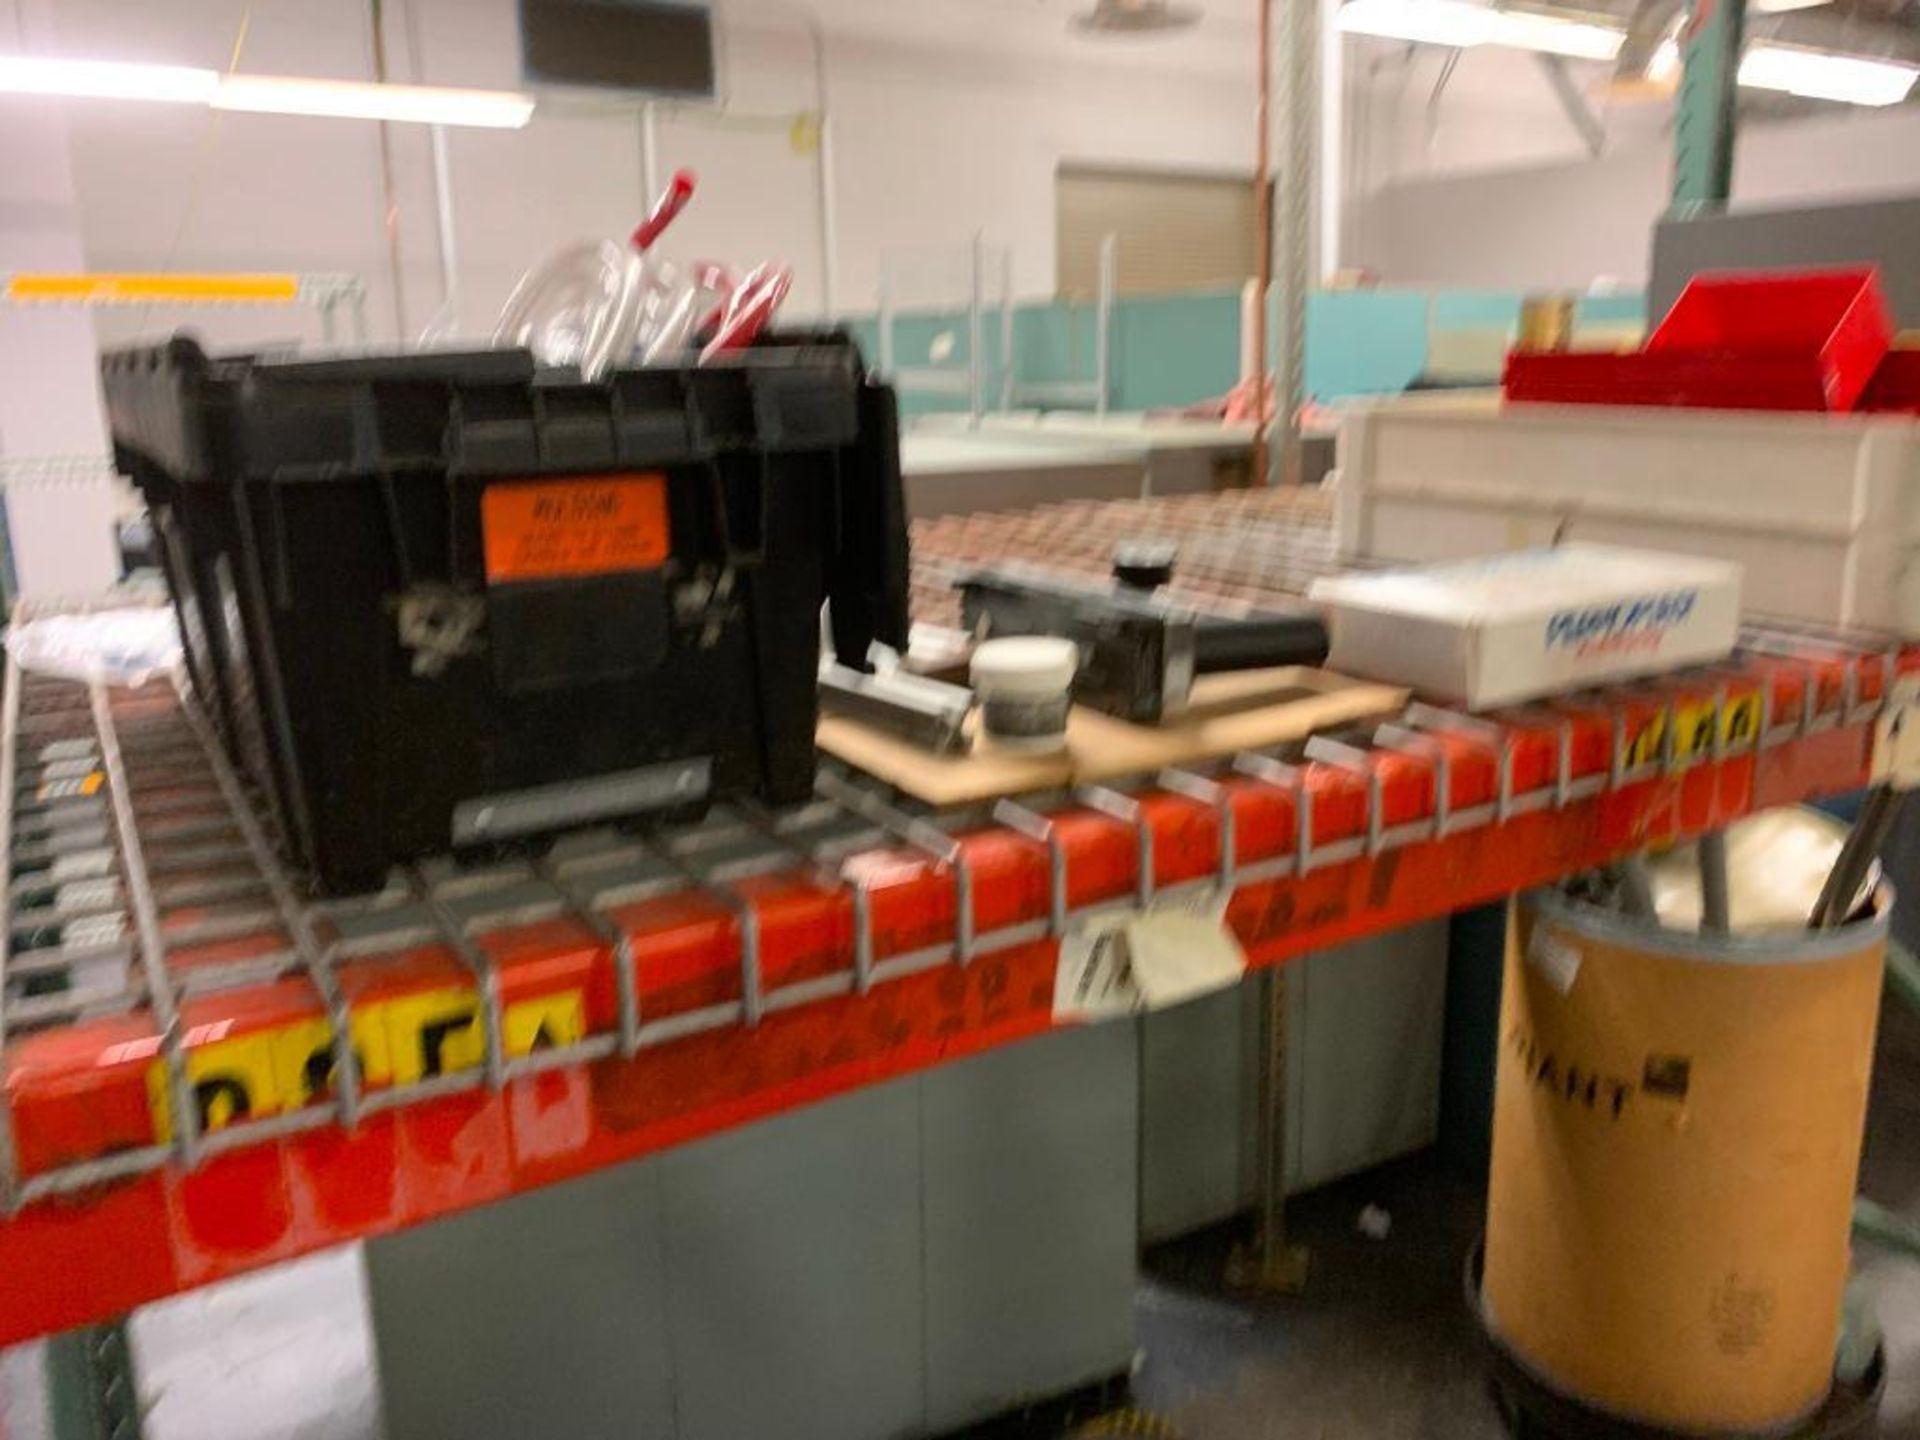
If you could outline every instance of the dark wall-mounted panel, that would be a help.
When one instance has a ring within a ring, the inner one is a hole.
[[[519,0],[523,67],[527,80],[546,85],[579,86],[681,98],[712,98],[718,90],[714,19],[709,5],[668,0]]]
[[[1818,206],[1743,210],[1693,220],[1662,220],[1655,229],[1649,291],[1649,315],[1663,316],[1690,277],[1699,271],[1872,263],[1881,266],[1886,292],[1898,326],[1920,329],[1920,196]]]

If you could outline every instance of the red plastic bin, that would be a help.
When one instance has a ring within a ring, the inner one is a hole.
[[[1696,276],[1639,352],[1512,352],[1502,380],[1506,398],[1516,402],[1839,412],[1856,408],[1889,353],[1894,331],[1876,269],[1867,267],[1828,271],[1734,272]]]
[[[1503,379],[1505,398],[1512,402],[1533,403],[1798,411],[1826,409],[1826,391],[1818,373],[1797,359],[1774,356],[1744,358],[1735,365],[1722,352],[1513,352],[1507,358]]]
[[[1801,367],[1818,382],[1825,403],[1811,407],[1840,411],[1853,409],[1891,347],[1894,329],[1875,267],[1824,271],[1738,272],[1696,275],[1645,344],[1647,354],[1718,355],[1729,368],[1775,365]]]
[[[1920,350],[1893,349],[1886,355],[1861,399],[1858,408],[1864,411],[1920,414]]]

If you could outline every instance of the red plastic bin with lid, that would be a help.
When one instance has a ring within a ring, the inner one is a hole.
[[[1874,267],[1824,271],[1736,272],[1696,275],[1638,354],[1514,352],[1503,380],[1508,399],[1538,402],[1843,411],[1854,409],[1889,350],[1894,329]]]

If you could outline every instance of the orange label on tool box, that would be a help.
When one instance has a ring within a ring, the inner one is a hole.
[[[579,577],[660,567],[671,553],[666,480],[660,472],[534,482],[513,482],[490,485],[480,497],[487,581],[502,582]]]

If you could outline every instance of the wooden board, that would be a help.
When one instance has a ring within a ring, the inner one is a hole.
[[[1283,667],[1198,678],[1187,710],[1175,720],[1156,728],[1137,725],[1079,706],[1070,715],[1066,750],[1040,755],[999,749],[978,732],[978,712],[969,722],[976,748],[967,756],[940,756],[862,723],[840,717],[822,717],[817,732],[821,750],[935,807],[957,807],[1025,793],[1116,780],[1284,744],[1338,725],[1397,712],[1407,704],[1408,691],[1305,667]]]

